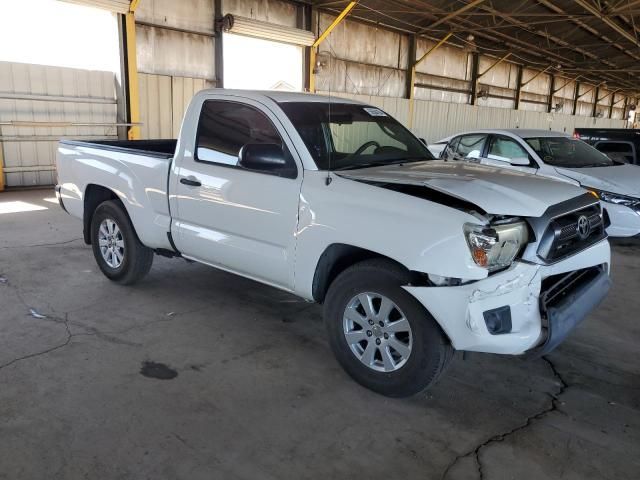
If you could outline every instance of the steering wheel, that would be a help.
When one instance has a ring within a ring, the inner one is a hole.
[[[368,141],[362,145],[353,153],[349,154],[335,162],[336,163],[335,167],[339,167],[342,165],[348,165],[350,160],[354,157],[359,155],[363,152],[368,148],[372,146],[377,146],[375,147],[380,148],[380,144],[378,142],[371,140],[373,141]]]
[[[360,155],[362,153],[368,148],[372,146],[377,146],[375,147],[380,148],[380,144],[376,141],[370,140],[372,141],[368,141],[359,147],[356,151],[349,155],[349,157]]]

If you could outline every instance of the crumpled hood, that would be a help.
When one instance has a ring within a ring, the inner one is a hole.
[[[640,197],[640,167],[633,165],[617,165],[615,166],[588,168],[579,168],[573,169],[556,167],[556,171],[560,174],[577,181],[582,185],[609,192],[621,194],[636,197]]]
[[[582,189],[567,183],[520,172],[465,162],[450,162],[433,160],[424,162],[366,168],[335,172],[342,177],[361,181],[400,184],[422,185],[477,205],[489,214],[539,217],[551,206],[586,193]]]

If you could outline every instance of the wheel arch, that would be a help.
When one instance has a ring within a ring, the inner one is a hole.
[[[396,260],[380,253],[352,245],[340,243],[335,243],[328,246],[320,256],[315,269],[312,287],[312,292],[313,298],[317,303],[322,303],[331,284],[337,277],[341,273],[350,267],[365,260],[378,259],[385,260],[389,262],[403,274],[407,279],[407,283],[414,285],[425,284],[426,280],[425,275],[418,272],[412,271]]]
[[[96,184],[88,184],[85,190],[83,201],[83,238],[86,245],[91,244],[91,224],[93,216],[98,206],[105,201],[112,200],[119,202],[122,207],[124,212],[129,216],[126,208],[123,203],[115,192],[109,188]]]

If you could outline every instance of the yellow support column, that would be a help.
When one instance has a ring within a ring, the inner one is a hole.
[[[4,162],[3,149],[3,145],[0,141],[0,192],[4,190],[5,189],[4,170]]]
[[[310,57],[309,86],[309,90],[311,93],[315,93],[315,76],[317,52],[319,46],[327,37],[342,21],[356,5],[358,1],[351,1],[336,18],[318,38],[310,48]]]
[[[310,51],[309,62],[309,69],[310,67],[309,76],[309,92],[315,93],[315,76],[316,60],[317,56],[316,52],[316,48],[311,47]]]
[[[130,118],[130,123],[140,123],[140,110],[139,87],[137,66],[136,45],[135,10],[140,0],[132,0],[129,11],[125,16],[125,28],[127,56],[127,70],[128,72],[127,83]],[[140,139],[140,128],[137,124],[129,128],[128,135],[129,140],[133,140]]]

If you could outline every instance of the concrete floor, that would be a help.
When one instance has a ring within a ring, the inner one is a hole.
[[[52,190],[0,193],[0,478],[5,479],[241,479],[329,478],[570,479],[640,479],[640,276],[640,247],[616,246],[613,267],[614,289],[607,300],[561,347],[544,360],[528,362],[512,358],[476,354],[463,361],[460,354],[445,377],[426,395],[404,400],[390,400],[357,386],[337,365],[324,338],[320,308],[260,284],[202,266],[157,257],[148,279],[133,288],[111,284],[98,270],[89,247],[81,241],[81,225],[51,202]],[[140,374],[145,362],[164,363],[178,374],[172,379],[160,380]],[[47,209],[8,214],[1,211],[24,206],[21,202]]]

